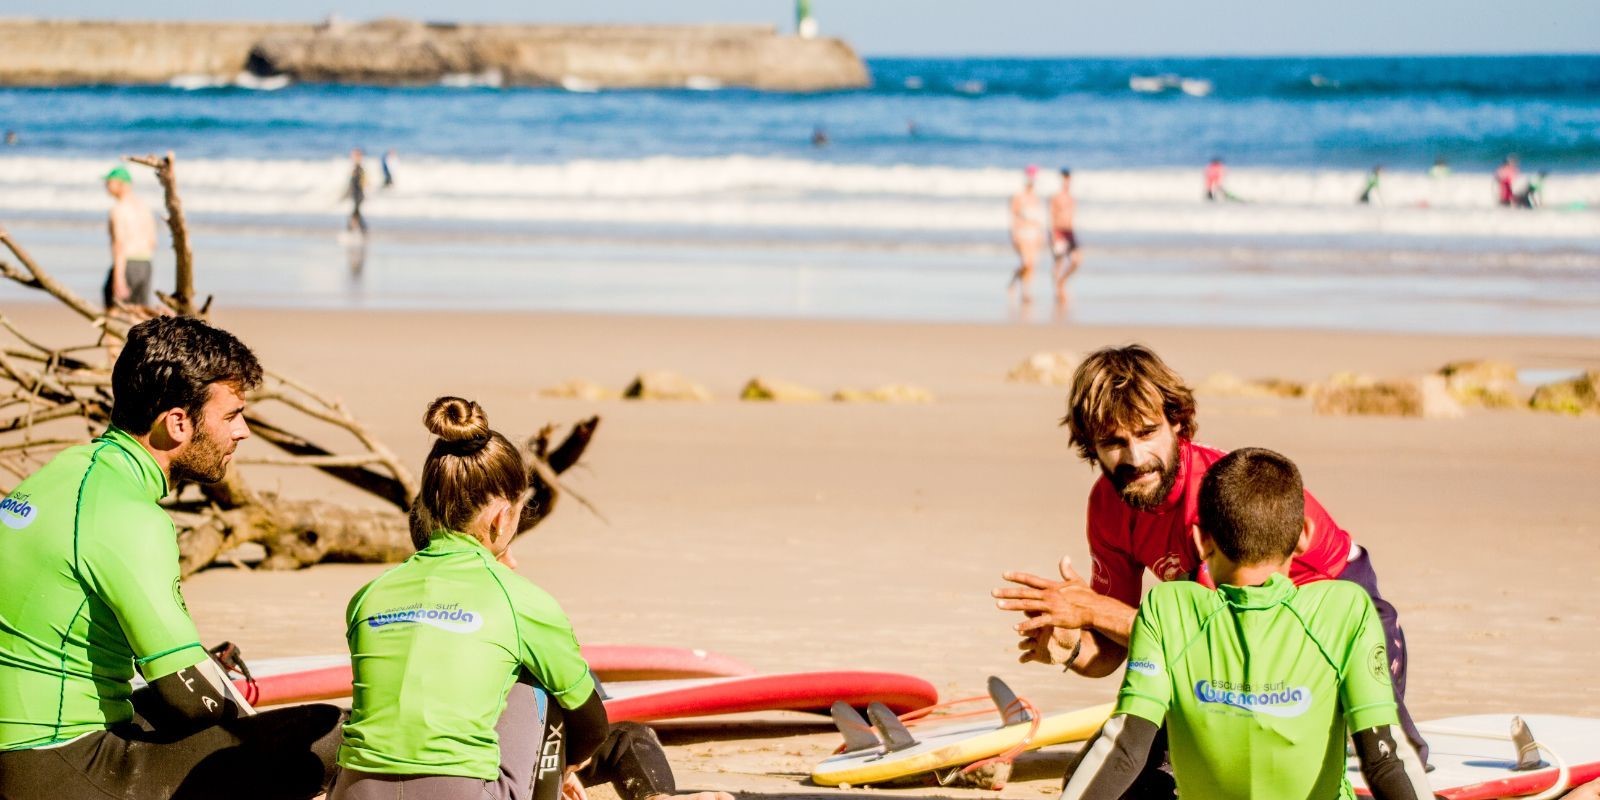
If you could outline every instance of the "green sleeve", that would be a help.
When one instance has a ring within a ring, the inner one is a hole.
[[[1167,670],[1154,593],[1140,605],[1133,625],[1129,643],[1127,667],[1118,697],[1115,713],[1132,715],[1161,726],[1172,700],[1172,682]]]
[[[150,682],[203,661],[209,656],[199,642],[198,630],[189,615],[180,592],[179,555],[172,520],[157,506],[137,507],[112,497],[96,497],[86,490],[85,505],[101,500],[95,512],[80,514],[78,535],[78,566],[93,592],[112,610],[144,678]]]
[[[1356,595],[1350,614],[1356,621],[1349,639],[1350,645],[1341,669],[1340,700],[1349,731],[1356,732],[1378,726],[1398,724],[1395,698],[1382,626],[1369,597],[1358,588],[1352,594]]]
[[[584,704],[594,692],[595,684],[588,665],[581,655],[576,637],[567,617],[552,596],[506,569],[511,578],[502,578],[514,599],[523,665],[564,709],[575,709]]]

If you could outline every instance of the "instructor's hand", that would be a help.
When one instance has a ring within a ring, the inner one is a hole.
[[[1016,627],[1017,633],[1026,635],[1035,630],[1062,629],[1079,629],[1092,626],[1094,605],[1102,598],[1072,569],[1070,558],[1064,557],[1058,566],[1063,580],[1055,581],[1024,572],[1006,572],[1002,577],[1018,586],[997,588],[991,592],[1001,610],[1023,611],[1028,617]]]
[[[575,770],[569,770],[565,776],[561,788],[561,800],[587,800],[585,789]]]

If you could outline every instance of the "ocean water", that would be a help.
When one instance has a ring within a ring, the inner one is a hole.
[[[1056,191],[1055,167],[1071,166],[1090,265],[1077,281],[1087,296],[1120,292],[1093,265],[1119,264],[1122,277],[1181,261],[1203,276],[1218,259],[1260,273],[1217,301],[1217,320],[1334,285],[1403,310],[1344,324],[1474,330],[1470,312],[1452,323],[1441,281],[1470,284],[1486,275],[1545,276],[1513,291],[1480,285],[1470,301],[1521,309],[1600,293],[1587,283],[1600,273],[1600,56],[1234,59],[872,59],[870,89],[802,95],[708,88],[598,92],[494,87],[492,76],[453,76],[441,86],[386,88],[179,79],[170,86],[0,89],[0,127],[19,132],[20,145],[0,148],[0,218],[20,230],[34,224],[47,247],[88,274],[104,266],[94,226],[108,204],[97,178],[122,154],[177,150],[186,209],[219,264],[242,254],[345,263],[331,239],[342,224],[349,147],[377,153],[398,151],[393,189],[371,189],[366,209],[375,237],[360,266],[366,281],[405,283],[363,298],[417,297],[423,281],[407,259],[420,248],[460,262],[442,303],[503,302],[493,264],[507,248],[551,269],[607,260],[616,246],[638,248],[630,281],[686,287],[615,309],[616,291],[585,268],[538,273],[538,298],[571,297],[563,308],[721,313],[990,318],[993,305],[972,295],[1009,274],[1005,203],[1026,163],[1042,165],[1041,196]],[[1511,152],[1520,156],[1526,174],[1547,170],[1543,208],[1533,211],[1497,207],[1490,173]],[[788,248],[800,260],[848,277],[849,288],[798,304],[770,254]],[[906,297],[897,264],[958,263],[974,276],[969,283],[919,283],[927,302],[892,308],[869,298]],[[1202,203],[1201,169],[1212,155],[1227,159],[1230,189],[1248,203]],[[342,278],[310,283],[272,302],[355,303]],[[694,299],[728,283],[730,269],[764,292],[729,305]],[[1384,165],[1378,205],[1356,205],[1367,168]],[[1510,310],[1499,330],[1549,330],[1549,321],[1521,325]],[[1314,264],[1319,288],[1308,288],[1296,264]],[[1432,178],[1425,170],[1441,157],[1451,174]],[[1193,287],[1216,299],[1219,284],[1201,279]],[[157,203],[153,180],[135,187]]]

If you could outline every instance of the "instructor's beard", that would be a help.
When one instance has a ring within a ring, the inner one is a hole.
[[[1135,510],[1150,511],[1160,506],[1169,495],[1177,479],[1179,454],[1179,440],[1174,436],[1171,450],[1164,459],[1140,466],[1123,465],[1113,470],[1106,470],[1102,465],[1102,471],[1126,503]],[[1153,489],[1143,491],[1129,486],[1132,482],[1147,474],[1160,472],[1161,479]]]
[[[207,433],[204,428],[197,428],[195,436],[181,454],[175,458],[171,465],[171,473],[174,484],[187,481],[208,484],[218,483],[226,477],[227,469],[226,458],[233,450]]]

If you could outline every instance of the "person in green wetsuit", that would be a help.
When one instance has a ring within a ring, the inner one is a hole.
[[[338,761],[344,768],[331,796],[336,800],[463,800],[583,797],[583,783],[613,781],[624,800],[641,800],[673,794],[672,776],[660,744],[649,729],[637,724],[608,725],[602,698],[564,612],[552,597],[515,572],[507,549],[521,527],[531,473],[517,448],[491,428],[481,406],[457,397],[442,397],[431,403],[423,422],[437,438],[423,468],[420,492],[412,508],[411,527],[420,551],[362,588],[350,601],[346,617],[354,680],[353,708]],[[703,793],[694,800],[733,800],[725,793]]]
[[[178,550],[173,522],[158,502],[182,482],[212,483],[224,478],[234,450],[247,436],[244,395],[260,382],[261,368],[248,348],[232,335],[192,318],[160,317],[133,326],[112,371],[112,427],[89,444],[66,449],[0,500],[0,714],[0,796],[9,800],[40,798],[311,798],[330,783],[343,712],[333,706],[313,705],[256,714],[232,693],[226,677],[204,649],[180,593]],[[133,691],[134,671],[142,675],[148,687]]]
[[[1229,453],[1209,469],[1200,488],[1196,541],[1218,588],[1181,580],[1155,585],[1139,607],[1129,646],[1129,661],[1113,716],[1081,753],[1066,782],[1061,800],[1110,800],[1124,796],[1165,733],[1179,796],[1211,798],[1354,798],[1346,773],[1346,736],[1350,730],[1366,781],[1378,800],[1432,798],[1421,762],[1405,736],[1396,734],[1398,721],[1382,627],[1371,600],[1360,587],[1344,581],[1322,581],[1296,587],[1287,574],[1294,555],[1308,545],[1310,537],[1300,473],[1289,459],[1266,449],[1246,448]]]

